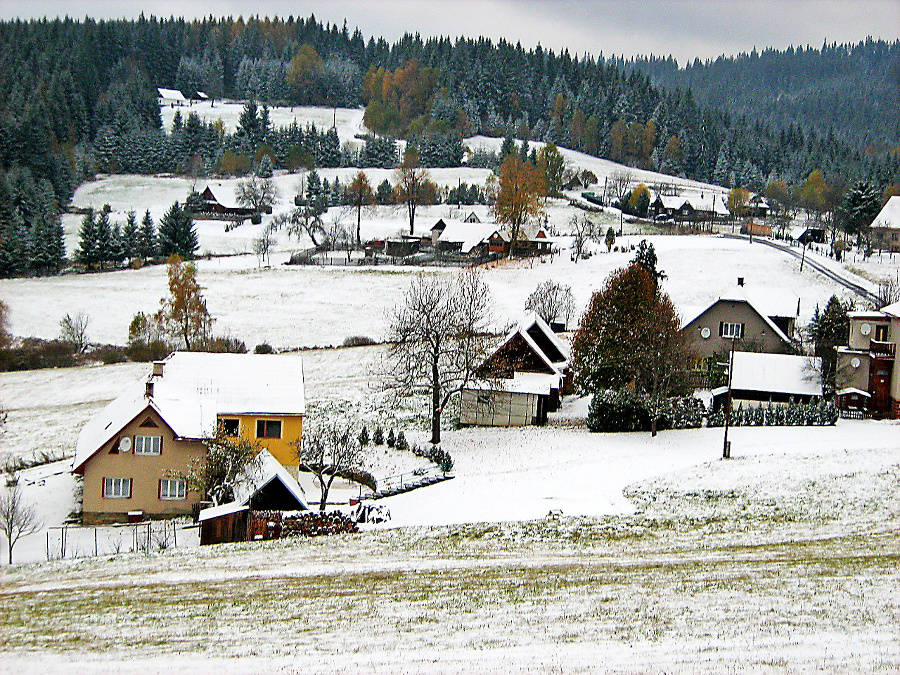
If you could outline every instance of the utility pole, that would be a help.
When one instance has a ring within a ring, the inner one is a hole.
[[[724,438],[722,459],[730,459],[731,455],[730,443],[728,440],[728,433],[730,425],[730,416],[732,404],[732,385],[733,367],[736,336],[733,336],[731,345],[728,372],[728,387],[726,395],[725,412]]]

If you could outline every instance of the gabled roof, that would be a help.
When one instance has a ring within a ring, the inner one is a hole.
[[[505,237],[500,232],[495,224],[489,223],[471,223],[449,220],[440,220],[431,230],[440,230],[437,242],[461,243],[461,253],[468,253],[476,246],[495,236],[505,241]],[[444,226],[442,230],[438,227],[442,222]]]
[[[871,225],[872,228],[881,228],[900,229],[900,196],[895,195],[890,198],[873,221]]]
[[[881,309],[881,312],[895,318],[900,318],[900,302],[897,302],[890,305],[886,306]]]
[[[486,364],[511,343],[515,340],[519,339],[524,341],[535,355],[547,368],[554,377],[561,374],[568,364],[569,356],[569,351],[566,345],[557,337],[546,323],[533,310],[524,315],[516,327],[506,335],[501,343],[485,361]],[[538,345],[538,340],[545,346]]]
[[[161,98],[179,101],[188,101],[184,96],[180,90],[161,88],[157,88],[159,98]]]
[[[242,415],[299,416],[305,414],[305,404],[302,357],[295,355],[216,354],[196,352],[175,352],[162,362],[162,376],[149,374],[142,380],[127,387],[124,393],[105,407],[82,428],[77,441],[73,470],[77,469],[139,414],[150,407],[158,414],[179,438],[200,439],[214,436],[218,417],[222,415]],[[152,383],[152,395],[147,396],[147,387]]]
[[[267,450],[263,449],[247,466],[234,487],[234,500],[228,503],[201,510],[199,516],[200,521],[252,508],[250,503],[257,497],[276,485],[280,488],[281,494],[290,496],[290,508],[277,510],[308,510],[303,489],[290,474]]]
[[[747,287],[736,287],[700,311],[685,319],[682,323],[682,330],[695,321],[720,302],[728,302],[745,303],[767,324],[774,334],[787,343],[791,342],[790,338],[774,323],[770,317],[797,317],[796,307],[797,297],[788,290],[781,288],[779,292],[785,293],[788,299],[771,292],[779,289],[771,289],[767,292],[761,293],[748,292]],[[793,309],[785,315],[777,312],[788,312],[788,300]],[[764,305],[767,301],[769,306],[762,308],[759,297]]]
[[[821,359],[814,357],[746,352],[734,352],[734,368],[732,378],[732,389],[788,394],[822,396],[822,387],[819,375],[821,368]]]

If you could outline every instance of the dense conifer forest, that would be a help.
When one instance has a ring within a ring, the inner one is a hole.
[[[861,68],[896,72],[897,45],[882,43],[746,55],[678,70],[672,60],[625,61],[521,47],[502,40],[404,37],[394,44],[309,18],[161,19],[143,16],[136,20],[101,21],[68,19],[0,22],[0,232],[0,275],[55,272],[65,262],[58,219],[78,184],[100,173],[174,173],[240,175],[266,162],[276,169],[318,166],[395,166],[399,159],[393,139],[403,137],[418,147],[422,161],[432,166],[458,166],[465,156],[461,138],[477,133],[546,141],[634,166],[759,191],[773,184],[795,188],[815,174],[834,203],[857,181],[881,190],[900,180],[895,89],[891,91],[889,75],[858,77]],[[377,134],[356,154],[341,149],[335,131],[301,126],[273,129],[267,105],[365,106],[365,124]],[[251,100],[234,134],[189,114],[162,129],[156,87],[178,88],[186,94]],[[841,112],[833,104],[850,81],[855,85]],[[765,108],[759,101],[783,90],[785,103]]]

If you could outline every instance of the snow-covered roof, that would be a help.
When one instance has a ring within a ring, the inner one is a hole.
[[[896,318],[900,318],[900,302],[897,302],[886,306],[881,309],[881,312]]]
[[[178,101],[188,101],[184,96],[180,90],[161,88],[157,88],[158,94],[159,97],[164,99]]]
[[[177,352],[162,361],[162,376],[150,374],[139,382],[129,386],[123,394],[109,404],[83,427],[78,437],[73,465],[75,471],[126,425],[148,407],[156,411],[177,437],[198,439],[213,436],[218,416],[231,414],[297,416],[305,414],[305,403],[302,358],[298,355],[217,354],[195,352]],[[147,397],[147,386],[152,382],[152,395]]]
[[[524,394],[549,395],[552,389],[558,386],[558,379],[555,375],[528,374],[539,376],[532,378],[522,378],[487,380],[477,380],[468,385],[466,389],[477,391],[494,391]]]
[[[496,351],[500,350],[517,335],[521,336],[538,357],[551,369],[556,372],[560,372],[567,364],[570,357],[567,346],[559,339],[548,325],[533,311],[529,311],[522,317],[517,326],[506,335]],[[529,334],[529,330],[536,326],[544,335],[547,340],[556,348],[564,359],[563,361],[554,361],[537,343],[533,337]]]
[[[860,389],[852,387],[848,387],[840,390],[836,392],[836,395],[841,396],[849,394],[854,394],[864,396],[868,398],[872,398],[870,393]]]
[[[900,196],[892,196],[887,202],[871,224],[871,228],[883,228],[900,229]]]
[[[796,317],[799,298],[789,289],[771,287],[751,290],[741,286],[736,286],[713,303],[692,315],[688,314],[682,324],[683,329],[702,315],[718,302],[742,302],[748,304],[761,318],[773,332],[777,336],[789,344],[792,340],[774,323],[770,317]]]
[[[822,387],[819,373],[821,369],[821,359],[814,357],[746,352],[735,352],[732,380],[732,389],[803,395],[822,396]]]
[[[443,219],[445,226],[438,238],[439,242],[461,243],[461,253],[468,253],[475,247],[489,239],[495,234],[503,238],[496,225],[492,223],[474,223]]]
[[[292,510],[309,510],[302,487],[297,482],[289,473],[267,450],[263,449],[257,455],[247,466],[238,479],[234,487],[234,500],[228,503],[201,510],[199,516],[200,521],[250,509],[250,503],[254,496],[263,490],[273,482],[277,481],[295,498],[297,509]]]
[[[682,207],[688,200],[682,196],[673,196],[669,195],[663,196],[662,195],[658,197],[663,207],[669,210],[676,210]]]
[[[237,512],[249,510],[249,506],[240,504],[236,502],[230,502],[221,505],[200,510],[198,518],[200,522]]]
[[[303,489],[280,462],[275,459],[267,450],[263,449],[257,455],[247,468],[234,488],[234,501],[242,505],[248,505],[254,495],[274,481],[279,481],[293,496],[297,500],[300,510],[308,510]]]

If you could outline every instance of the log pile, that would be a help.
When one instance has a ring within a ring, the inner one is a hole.
[[[317,512],[306,512],[295,515],[285,516],[281,522],[282,529],[281,533],[282,537],[299,536],[308,537],[347,533],[354,533],[358,531],[356,523],[352,519],[337,511],[325,513]]]

